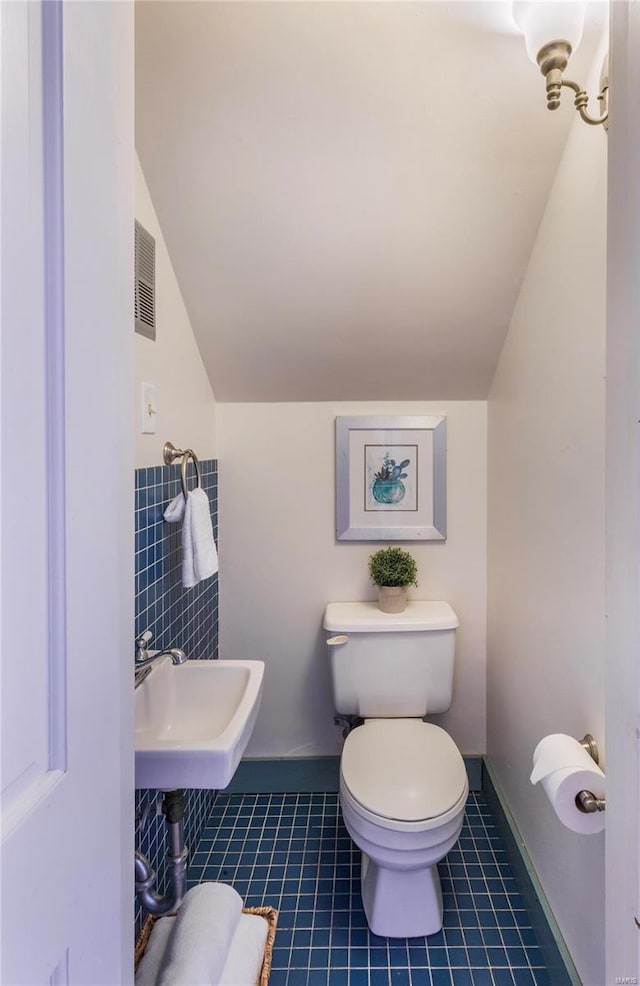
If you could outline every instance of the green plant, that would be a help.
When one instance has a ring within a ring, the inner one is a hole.
[[[395,587],[411,585],[417,587],[417,565],[410,553],[398,547],[389,547],[379,550],[369,557],[369,572],[373,583],[378,586]]]
[[[389,451],[387,452],[383,460],[383,464],[381,468],[375,475],[376,479],[384,482],[393,481],[400,479],[407,478],[407,473],[402,471],[411,463],[409,459],[403,460],[400,465],[396,465],[396,461],[390,457]]]

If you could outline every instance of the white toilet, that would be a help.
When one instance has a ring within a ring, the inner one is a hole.
[[[442,928],[442,897],[437,864],[456,843],[462,826],[468,783],[463,759],[453,740],[441,727],[422,721],[423,715],[444,713],[451,705],[457,616],[447,602],[411,601],[401,614],[382,613],[374,602],[328,603],[324,619],[336,710],[339,715],[365,718],[365,723],[348,733],[341,758],[340,799],[344,822],[354,843],[362,850],[361,886],[364,909],[371,932],[384,937],[415,937],[433,934]]]

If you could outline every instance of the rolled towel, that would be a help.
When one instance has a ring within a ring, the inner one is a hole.
[[[231,943],[242,913],[242,899],[232,887],[219,883],[204,883],[193,888],[187,893],[177,914],[173,931],[167,943],[163,962],[157,980],[157,986],[213,986],[217,984],[225,964]]]
[[[199,582],[215,574],[218,570],[218,559],[211,521],[209,501],[206,491],[199,487],[188,492],[186,498],[180,493],[170,502],[164,512],[164,519],[172,524],[182,521],[182,583],[187,588],[193,587]]]
[[[242,913],[230,947],[226,962],[217,986],[243,986],[258,983],[263,964],[269,927],[267,920],[259,915]]]
[[[135,986],[157,986],[157,979],[164,960],[167,942],[175,924],[175,917],[165,917],[155,921],[142,958],[135,973]]]

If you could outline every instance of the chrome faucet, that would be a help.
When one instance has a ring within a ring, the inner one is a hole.
[[[134,660],[135,674],[135,682],[136,688],[145,679],[152,669],[152,665],[157,661],[166,656],[170,657],[174,665],[184,664],[187,660],[187,656],[182,649],[176,648],[160,651],[147,649],[152,639],[152,634],[150,630],[146,630],[135,640],[135,656]]]

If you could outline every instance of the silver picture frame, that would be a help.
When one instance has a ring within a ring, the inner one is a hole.
[[[368,416],[340,416],[336,418],[336,539],[349,541],[446,540],[446,415],[398,416]]]

